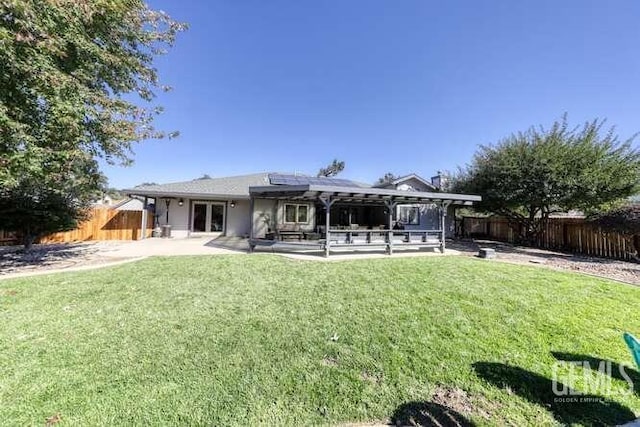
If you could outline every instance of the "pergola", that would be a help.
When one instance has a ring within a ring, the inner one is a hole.
[[[320,243],[325,252],[325,256],[329,256],[332,247],[384,247],[388,254],[392,254],[394,245],[437,247],[444,253],[445,247],[445,223],[448,207],[452,205],[470,206],[475,202],[481,201],[481,197],[476,195],[456,194],[451,193],[406,191],[365,187],[349,187],[306,184],[298,185],[278,185],[250,187],[250,216],[254,218],[255,199],[265,199],[289,201],[316,201],[324,207],[326,218],[326,235],[324,241]],[[335,202],[371,204],[385,207],[388,215],[388,229],[382,230],[330,230],[331,218],[331,207]],[[396,207],[402,204],[435,204],[439,206],[440,228],[435,230],[393,230],[393,213]],[[251,220],[250,245],[252,250],[265,240],[255,238],[253,220]]]

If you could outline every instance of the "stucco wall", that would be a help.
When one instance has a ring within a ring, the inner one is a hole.
[[[229,202],[227,203],[226,232],[226,236],[237,236],[241,237],[248,236],[250,229],[250,205],[249,200],[235,200],[235,207],[231,207]]]
[[[311,202],[289,201],[280,201],[261,199],[256,199],[254,203],[254,237],[259,238],[264,238],[267,232],[269,227],[274,231],[278,228],[284,225],[284,205],[289,203],[298,204],[304,204],[308,206],[308,214],[309,222],[306,224],[299,224],[301,230],[313,231],[315,228],[315,204]],[[267,219],[269,220],[267,224]]]
[[[169,220],[168,224],[172,227],[171,233],[173,237],[189,237],[189,214],[190,204],[189,200],[185,199],[182,207],[178,205],[178,199],[172,199],[169,208]],[[160,214],[159,219],[159,223],[161,226],[167,224],[166,217],[166,205],[164,199],[158,199],[156,206],[156,213]]]
[[[406,206],[411,206],[418,207],[420,211],[420,223],[415,225],[409,224],[404,224],[405,229],[410,230],[435,230],[440,229],[440,221],[439,210],[437,206],[432,204],[424,205],[416,204],[414,205],[403,205]],[[397,217],[399,217],[399,211],[402,206],[397,206]]]
[[[298,224],[300,229],[306,231],[313,231],[315,228],[315,204],[311,202],[297,201],[278,201],[277,206],[277,223],[280,227],[285,224],[285,220],[284,209],[285,204],[295,204],[304,205],[308,206],[308,218],[309,220],[307,224],[302,223]]]
[[[441,228],[439,206],[432,204],[427,205],[410,205],[413,206],[418,206],[420,209],[420,225],[415,225],[405,224],[404,227],[408,230],[438,230]],[[455,231],[455,223],[453,215],[455,210],[450,205],[447,211],[447,216],[445,219],[445,231],[448,238],[454,237]]]
[[[238,236],[242,237],[248,235],[250,226],[249,200],[235,200],[235,207],[230,207],[230,201],[218,200],[210,200],[216,202],[225,203],[225,219],[226,225],[225,234],[229,236]],[[192,200],[184,199],[184,203],[182,207],[178,206],[178,199],[173,199],[169,208],[169,220],[168,224],[172,226],[172,236],[178,238],[188,237],[191,233],[191,223],[190,212],[193,202]],[[161,226],[166,224],[166,206],[163,199],[160,199],[156,206],[156,212],[160,213],[159,222]],[[198,199],[194,201],[207,201],[202,199]]]
[[[276,219],[276,200],[256,199],[254,202],[254,213],[253,217],[254,225],[254,237],[259,238],[264,238],[269,226],[275,231]]]

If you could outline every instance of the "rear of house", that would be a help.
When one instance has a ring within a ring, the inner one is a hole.
[[[326,219],[330,218],[329,228],[355,230],[389,229],[393,226],[408,230],[440,230],[442,216],[442,205],[420,202],[426,200],[415,198],[415,203],[406,202],[393,204],[392,213],[394,224],[389,224],[389,207],[384,204],[384,196],[374,194],[406,192],[407,196],[415,195],[434,194],[439,192],[435,179],[428,181],[414,174],[409,175],[381,185],[371,186],[345,179],[333,178],[322,178],[266,172],[239,176],[204,179],[159,185],[142,186],[124,191],[129,194],[143,197],[147,204],[154,202],[155,210],[153,217],[147,220],[153,222],[154,227],[171,226],[173,237],[185,237],[202,235],[224,235],[267,239],[275,237],[318,238],[327,232]],[[322,201],[322,193],[313,198],[301,197],[294,192],[271,197],[252,196],[252,188],[294,189],[305,185],[312,185],[339,190],[334,194],[335,202],[330,205],[330,215],[326,215],[326,207]],[[447,235],[453,235],[453,215],[447,215],[445,225]],[[342,197],[341,194],[353,194],[353,197]],[[359,198],[360,193],[373,193]],[[450,211],[454,205],[447,205]]]

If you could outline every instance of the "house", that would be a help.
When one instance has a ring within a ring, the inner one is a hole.
[[[154,226],[171,225],[173,238],[203,235],[220,235],[249,237],[251,246],[286,241],[292,244],[323,247],[328,254],[331,246],[378,245],[390,251],[394,241],[426,246],[437,246],[444,250],[444,237],[453,233],[452,219],[446,215],[454,205],[468,205],[480,200],[479,196],[443,193],[439,190],[436,180],[427,181],[414,173],[381,185],[371,186],[340,178],[328,178],[276,173],[259,173],[238,176],[204,179],[159,185],[143,186],[123,191],[129,194],[143,197],[146,205],[151,198],[155,200]]]
[[[120,211],[142,211],[145,205],[144,200],[138,197],[130,197],[119,201],[112,205],[111,208],[112,209]],[[147,203],[147,207],[149,208],[149,203]]]
[[[428,228],[437,229],[439,226],[439,211],[437,205],[431,204],[402,204],[397,207],[395,219],[403,224],[405,229],[420,229]],[[416,174],[411,174],[394,179],[392,181],[374,185],[374,187],[404,191],[415,192],[440,192],[441,178],[440,174],[433,176],[429,182]],[[446,231],[447,229],[447,237],[451,237],[454,231],[453,227],[452,214],[447,216]]]
[[[111,196],[107,194],[103,194],[101,198],[93,201],[92,204],[95,207],[108,207],[113,205],[115,201],[114,200]]]

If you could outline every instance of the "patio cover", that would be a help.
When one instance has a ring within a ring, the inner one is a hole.
[[[402,204],[435,204],[440,206],[440,219],[441,229],[436,231],[441,235],[439,245],[443,254],[445,249],[445,219],[449,205],[457,205],[468,206],[481,200],[480,196],[472,195],[436,192],[421,192],[365,187],[355,187],[308,184],[291,185],[254,186],[249,187],[250,199],[250,210],[252,219],[254,214],[254,199],[311,200],[321,202],[325,209],[326,225],[330,224],[331,206],[336,202],[356,202],[365,204],[382,205],[387,207],[389,239],[386,244],[389,255],[393,252],[393,242],[392,217],[395,206]],[[325,256],[329,256],[331,244],[330,236],[332,232],[327,225],[324,247]],[[251,221],[250,244],[251,250],[255,246],[254,229]]]
[[[287,185],[255,186],[249,187],[250,198],[257,198],[299,200],[326,200],[346,202],[357,202],[377,204],[384,202],[391,202],[397,204],[419,204],[442,203],[460,205],[471,205],[475,202],[481,201],[481,196],[461,194],[434,192],[418,192],[375,188],[331,186],[307,184]]]

